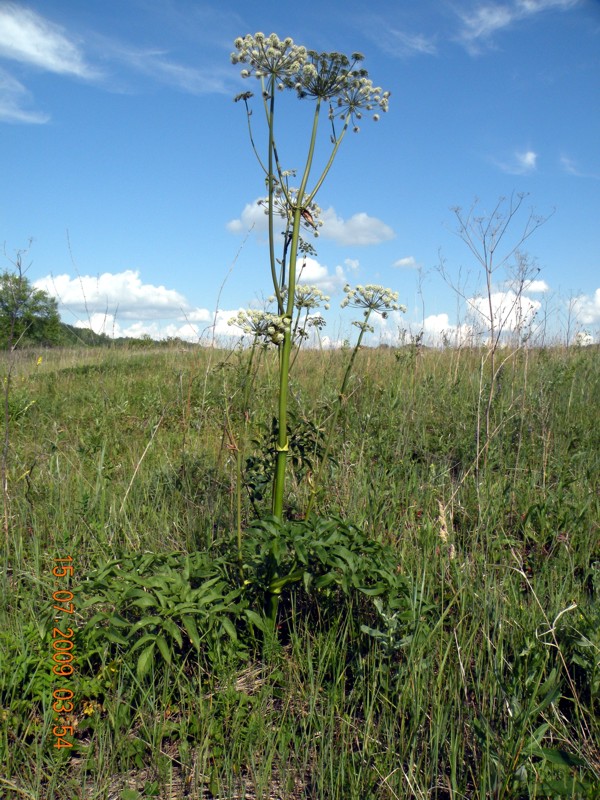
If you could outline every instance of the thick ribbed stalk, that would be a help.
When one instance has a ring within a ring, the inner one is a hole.
[[[287,408],[289,379],[290,357],[292,346],[292,323],[294,308],[296,281],[297,255],[303,207],[303,200],[313,160],[317,134],[321,101],[317,100],[310,143],[303,176],[297,197],[297,206],[294,210],[287,290],[287,303],[284,319],[286,323],[284,333],[284,340],[281,347],[279,369],[280,369],[277,449],[272,504],[273,516],[282,519],[288,447],[287,422]]]

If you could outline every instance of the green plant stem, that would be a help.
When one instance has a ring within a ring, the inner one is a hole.
[[[275,152],[274,131],[274,102],[275,104],[274,81],[272,77],[269,83],[269,93],[270,97],[267,115],[269,131],[268,156],[268,174],[267,178],[268,186],[268,219],[269,241],[269,254],[271,274],[273,284],[278,306],[278,312],[282,314],[283,304],[280,287],[277,278],[275,251],[274,222],[274,156]]]
[[[288,449],[287,420],[287,407],[289,380],[290,358],[292,343],[292,322],[294,310],[296,279],[297,256],[303,206],[303,200],[312,165],[316,142],[321,102],[318,98],[315,110],[311,138],[304,172],[297,198],[297,205],[294,209],[290,255],[286,313],[283,319],[287,321],[284,333],[284,340],[281,346],[278,416],[278,435],[275,474],[272,503],[273,515],[281,520],[283,511],[283,502]]]

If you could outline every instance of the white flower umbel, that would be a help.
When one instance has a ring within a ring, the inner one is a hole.
[[[319,307],[322,305],[328,310],[329,304],[330,297],[322,292],[317,286],[305,284],[299,284],[296,286],[294,306],[299,310],[311,310]]]
[[[380,314],[385,318],[390,310],[397,311],[406,312],[406,307],[398,303],[398,293],[388,288],[379,285],[369,284],[365,286],[359,285],[352,289],[349,285],[344,286],[345,297],[340,304],[342,308],[349,306],[357,308],[362,308],[366,311],[373,311]]]
[[[241,73],[243,79],[253,76],[260,79],[269,76],[275,78],[283,87],[291,85],[292,77],[306,64],[307,52],[305,47],[295,45],[292,39],[288,37],[283,40],[273,33],[268,37],[259,32],[254,35],[248,34],[244,37],[238,37],[234,43],[236,50],[231,56],[232,63],[248,65]]]
[[[288,323],[286,319],[280,316],[267,312],[259,310],[248,309],[239,311],[237,315],[228,320],[228,324],[239,328],[246,334],[250,335],[257,341],[261,340],[266,344],[272,343],[279,346],[284,340],[285,330]]]

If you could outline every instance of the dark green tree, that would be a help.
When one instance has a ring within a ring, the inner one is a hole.
[[[63,337],[63,332],[56,299],[43,290],[35,288],[23,273],[19,259],[15,262],[16,272],[6,271],[0,275],[0,349],[8,349],[33,345],[55,345],[60,343]]]

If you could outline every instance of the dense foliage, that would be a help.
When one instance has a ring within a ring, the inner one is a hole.
[[[57,301],[42,290],[36,289],[24,275],[5,271],[0,277],[0,348],[4,349],[32,345],[51,345],[59,343],[63,337]]]

